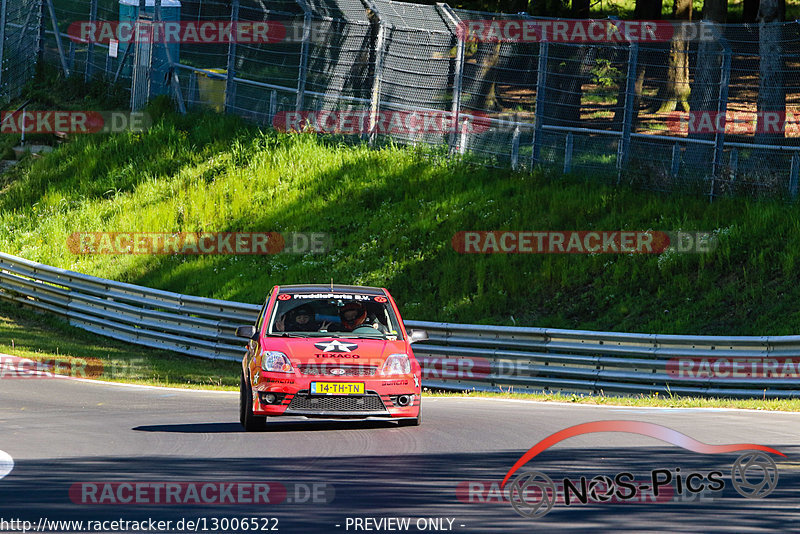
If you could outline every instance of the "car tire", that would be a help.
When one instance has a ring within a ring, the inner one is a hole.
[[[245,431],[250,432],[264,430],[266,426],[266,417],[261,417],[253,415],[253,405],[252,390],[249,381],[245,376],[243,371],[240,376],[240,396],[239,400],[240,416],[240,422]]]

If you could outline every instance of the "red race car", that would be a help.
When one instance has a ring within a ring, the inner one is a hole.
[[[428,338],[424,331],[406,331],[396,304],[386,289],[343,285],[291,285],[275,286],[267,298],[255,326],[239,326],[237,336],[248,338],[247,352],[243,359],[240,383],[240,422],[247,431],[263,430],[268,417],[291,416],[334,418],[376,418],[396,420],[402,424],[419,425],[421,421],[421,368],[411,349],[411,343]]]

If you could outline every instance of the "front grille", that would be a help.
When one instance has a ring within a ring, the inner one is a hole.
[[[310,365],[299,366],[300,374],[305,375],[330,376],[374,376],[377,372],[377,367],[354,365],[345,366],[331,365]],[[335,374],[331,372],[334,369],[340,369],[345,372],[340,374]]]
[[[308,391],[304,390],[295,395],[288,407],[286,411],[329,412],[373,412],[378,411],[385,412],[386,409],[380,397],[375,394],[369,394],[362,396],[309,396]]]

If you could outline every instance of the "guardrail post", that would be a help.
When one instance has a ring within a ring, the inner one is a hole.
[[[564,160],[563,173],[568,175],[571,171],[571,167],[573,150],[573,136],[572,132],[568,132],[565,138],[565,145]]]
[[[520,141],[520,128],[517,124],[514,130],[512,139],[511,158],[511,164],[512,170],[516,171],[518,168],[519,151]]]
[[[237,50],[237,46],[236,39],[231,38],[229,43],[227,63],[226,73],[225,100],[224,107],[225,111],[229,113],[234,106],[236,85],[234,80],[235,76],[235,61]],[[231,18],[232,28],[235,28],[239,18],[240,0],[232,0],[231,9]],[[232,30],[232,36],[236,32]]]
[[[540,154],[542,142],[543,127],[544,103],[547,79],[548,46],[548,42],[540,42],[537,73],[535,108],[534,127],[532,144],[531,165],[531,173],[535,165],[540,162]]]
[[[91,38],[87,45],[87,56],[84,74],[85,80],[88,82],[91,78],[93,74],[94,43],[95,42]],[[98,0],[91,0],[90,11],[90,15],[89,20],[93,26],[96,22],[97,18]]]
[[[311,30],[311,19],[312,15],[310,9],[304,0],[296,0],[298,4],[302,9],[304,13],[303,26],[303,35],[301,47],[297,91],[295,106],[295,110],[299,113],[303,110],[304,104],[305,90],[307,78],[308,60],[310,46]]]
[[[673,178],[677,176],[679,172],[680,168],[681,158],[681,152],[678,143],[674,143],[672,151],[671,170],[671,175]]]
[[[629,46],[629,50],[623,119],[623,128],[621,134],[618,156],[618,178],[617,183],[621,182],[621,176],[622,170],[628,161],[630,154],[631,133],[632,129],[634,113],[634,103],[636,99],[636,86],[638,55],[638,43],[633,42]]]
[[[798,193],[798,176],[800,169],[800,155],[796,152],[792,155],[791,164],[790,176],[789,185],[789,193],[792,200],[796,200]]]
[[[57,20],[53,0],[47,0],[49,13],[59,56],[64,73],[66,77],[70,77],[70,71],[67,64]],[[3,17],[5,17],[5,8],[3,6]],[[5,0],[2,1],[5,7],[5,5]],[[5,26],[4,22],[2,26]]]

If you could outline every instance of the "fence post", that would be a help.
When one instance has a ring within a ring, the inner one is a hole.
[[[268,116],[268,122],[270,126],[272,126],[277,110],[277,90],[272,90],[270,94],[270,98]]]
[[[36,40],[36,50],[37,62],[41,62],[43,59],[44,48],[45,30],[44,0],[38,0],[38,24]]]
[[[573,136],[572,132],[568,132],[566,136],[565,141],[564,163],[563,170],[563,174],[568,174],[571,172],[571,168],[573,149]]]
[[[88,82],[91,78],[93,74],[94,41],[90,38],[87,48],[87,56],[84,75],[86,81]],[[96,22],[97,18],[98,0],[91,0],[90,11],[90,15],[89,19],[93,26]]]
[[[304,106],[305,89],[307,77],[308,58],[310,45],[311,27],[311,13],[310,9],[304,0],[296,0],[298,4],[302,9],[304,13],[303,28],[303,37],[301,46],[300,61],[298,75],[298,82],[295,109],[298,113],[302,111]]]
[[[630,43],[629,52],[623,118],[623,126],[618,154],[618,178],[617,183],[620,183],[622,170],[628,161],[630,154],[630,143],[634,111],[633,107],[636,95],[635,88],[638,57],[638,43]]]
[[[465,155],[468,142],[469,118],[465,117],[462,124],[460,135],[460,139],[459,144],[458,151],[460,155]]]
[[[738,170],[738,150],[735,148],[733,148],[730,153],[730,158],[729,162],[730,174],[729,178],[731,182],[735,181]]]
[[[176,71],[174,62],[166,39],[161,39],[163,44],[169,68],[171,74],[173,91],[174,91],[179,112],[185,115],[186,111],[180,85],[180,80]],[[161,4],[161,0],[155,0],[154,4],[155,22],[158,26],[162,21]],[[140,5],[145,3],[140,0]]]
[[[678,144],[679,143],[675,143],[672,150],[671,173],[670,173],[673,178],[677,176],[680,170],[681,156],[680,148]]]
[[[3,0],[0,3],[0,97],[4,97],[4,92],[2,88],[3,74],[3,69],[5,46],[4,48],[5,38],[5,32],[7,12],[7,0]]]
[[[792,155],[791,164],[789,187],[789,193],[792,200],[796,200],[798,193],[798,176],[800,169],[800,155],[796,152]]]
[[[464,33],[460,18],[447,3],[436,3],[437,8],[451,23],[455,27],[456,45],[456,54],[454,68],[454,75],[453,90],[451,110],[451,124],[449,140],[449,152],[453,153],[457,142],[459,118],[461,104],[463,80],[463,69],[465,49],[465,42],[467,35]]]
[[[721,116],[721,128],[719,120],[715,121],[717,124],[715,135],[714,153],[711,184],[710,191],[710,201],[712,201],[715,193],[715,183],[716,179],[721,177],[726,123],[726,117],[728,98],[728,89],[730,77],[731,61],[731,52],[724,40],[720,40],[723,47],[723,59],[720,80],[719,95],[717,109],[717,116]]]
[[[546,88],[548,52],[548,42],[539,42],[539,52],[537,72],[536,95],[535,106],[534,127],[532,144],[531,165],[531,173],[535,165],[540,162],[540,154],[542,142],[543,127],[544,101]]]
[[[373,144],[377,136],[377,132],[378,116],[380,112],[380,98],[384,59],[384,52],[386,37],[386,24],[379,18],[379,27],[376,41],[375,60],[375,68],[370,107],[369,139],[369,143]]]
[[[69,51],[68,58],[68,64],[70,71],[74,70],[75,60],[75,43],[74,41],[70,41]]]
[[[58,51],[63,70],[66,77],[70,77],[70,72],[66,60],[56,15],[53,3],[53,0],[47,0],[48,8]],[[5,17],[5,7],[3,9],[3,17]],[[5,5],[5,1],[2,3]]]
[[[231,38],[229,43],[227,63],[226,73],[225,100],[224,106],[225,112],[229,112],[234,107],[236,86],[234,81],[235,73],[235,61],[237,49],[236,39]],[[231,20],[232,28],[235,28],[238,21],[240,4],[240,0],[232,0],[231,9]]]
[[[514,130],[512,139],[511,160],[511,164],[512,170],[516,171],[518,168],[519,151],[520,139],[520,127],[517,123]]]

